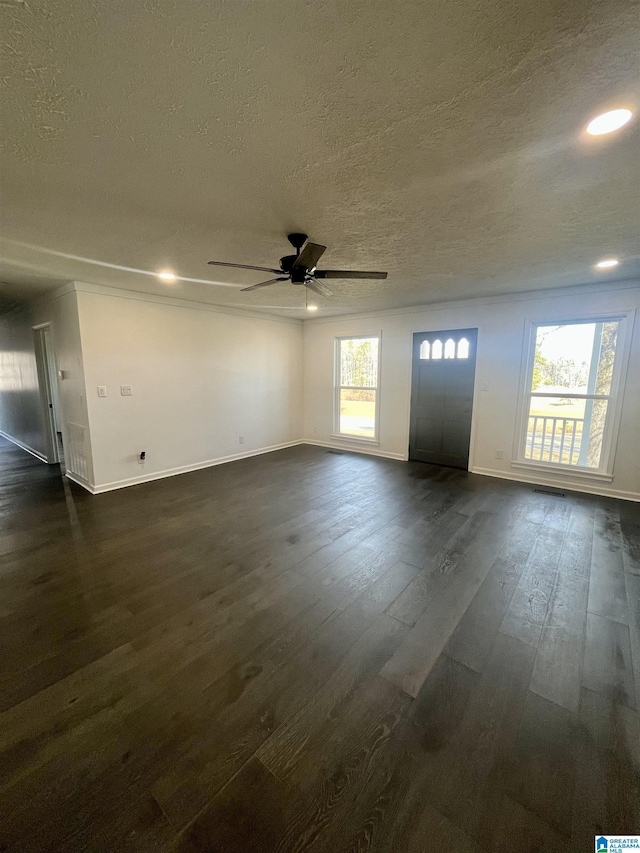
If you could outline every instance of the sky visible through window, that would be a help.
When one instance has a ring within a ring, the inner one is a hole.
[[[538,326],[536,345],[543,357],[551,361],[556,361],[562,358],[571,359],[578,364],[585,362],[589,364],[592,357],[594,338],[596,323],[588,324],[572,324],[560,326]]]

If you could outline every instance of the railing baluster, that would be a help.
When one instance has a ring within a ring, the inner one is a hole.
[[[535,458],[535,446],[537,430],[537,417],[533,417],[533,424],[531,436],[530,454],[530,458],[533,459]]]
[[[560,448],[560,463],[564,462],[563,461],[564,450],[565,440],[565,435],[567,420],[563,418],[562,424],[562,428]]]
[[[573,419],[572,429],[572,433],[570,451],[570,455],[569,464],[573,464],[573,460],[575,441],[577,424],[577,420]]]
[[[557,421],[558,419],[554,417],[552,423],[552,432],[550,448],[550,454],[549,461],[554,461],[553,456],[555,445],[556,434],[557,426]]]

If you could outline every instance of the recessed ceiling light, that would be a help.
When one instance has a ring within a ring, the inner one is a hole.
[[[615,267],[619,264],[619,260],[615,258],[608,258],[600,261],[595,265],[597,269],[607,269]]]
[[[176,280],[176,276],[172,271],[164,270],[166,271],[161,271],[157,273],[158,278],[164,281],[172,282]]]
[[[632,117],[632,112],[627,109],[616,109],[602,114],[596,117],[589,122],[586,129],[589,134],[594,135],[601,135],[609,133],[619,129],[629,122]]]
[[[318,306],[316,305],[311,304],[307,306],[307,311],[312,312],[314,312],[318,310]]]

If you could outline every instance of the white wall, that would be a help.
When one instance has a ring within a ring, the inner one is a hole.
[[[47,450],[47,440],[38,380],[34,341],[32,309],[28,304],[9,303],[0,309],[0,431],[17,443],[39,456],[46,458]]]
[[[305,324],[304,371],[304,434],[307,441],[350,446],[349,442],[331,438],[333,427],[333,372],[334,340],[336,336],[382,333],[381,357],[379,446],[374,452],[406,460],[408,451],[412,334],[416,332],[474,327],[479,328],[472,444],[472,471],[632,498],[640,498],[640,317],[636,317],[612,483],[603,483],[581,478],[558,477],[516,469],[511,464],[516,428],[516,411],[518,398],[525,323],[527,319],[549,320],[574,318],[640,308],[640,287],[636,284],[613,286],[609,289],[584,288],[553,294],[547,292],[519,297],[478,300],[345,318],[310,320]],[[504,459],[495,459],[495,449],[504,449]],[[483,383],[488,383],[488,391],[479,391]]]
[[[62,371],[64,378],[58,378],[57,385],[65,459],[66,472],[85,486],[93,482],[92,456],[83,365],[83,357],[79,324],[77,295],[71,283],[32,304],[32,317],[34,324],[50,323],[52,345],[57,371]]]
[[[208,305],[159,298],[131,292],[77,284],[80,322],[94,468],[93,486],[98,491],[186,470],[299,441],[302,433],[302,322],[229,311]],[[133,395],[121,396],[120,385],[132,385]],[[107,398],[98,398],[98,385],[107,386]],[[138,455],[144,449],[147,459],[140,465]]]

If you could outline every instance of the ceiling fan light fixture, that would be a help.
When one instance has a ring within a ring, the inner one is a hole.
[[[597,116],[590,121],[586,128],[587,133],[594,136],[604,135],[616,131],[625,125],[631,120],[633,113],[628,109],[616,109],[604,113]]]
[[[160,280],[168,282],[176,282],[177,276],[172,271],[168,270],[162,270],[157,273],[157,276]]]

